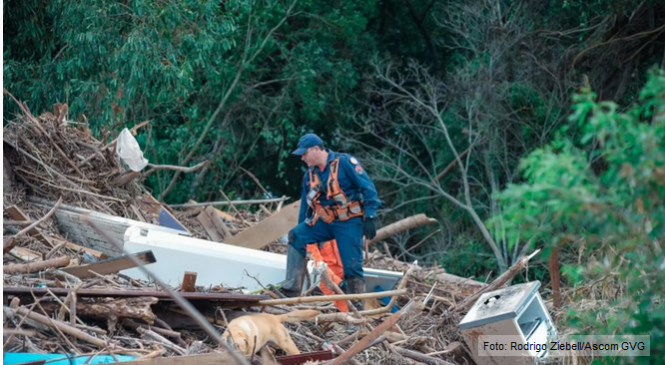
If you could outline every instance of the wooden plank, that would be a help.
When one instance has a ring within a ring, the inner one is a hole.
[[[237,219],[228,213],[225,212],[210,205],[214,211],[217,216],[228,222],[235,222],[238,220]],[[203,210],[204,207],[190,207],[185,209],[194,210]],[[191,199],[187,202],[191,204],[195,204],[198,202],[192,199]]]
[[[222,240],[233,236],[221,217],[215,213],[218,210],[211,206],[207,206],[204,210],[209,216],[211,221],[219,232],[221,232],[223,236]]]
[[[95,275],[88,270],[91,270],[99,274],[104,275],[115,273],[121,270],[132,268],[137,266],[130,256],[132,256],[140,260],[144,265],[156,262],[154,254],[149,250],[115,258],[111,258],[103,261],[91,264],[67,267],[62,269],[61,270],[71,274],[80,278],[86,278],[95,277]]]
[[[110,256],[100,251],[90,248],[78,245],[69,241],[57,238],[53,238],[55,244],[65,243],[64,246],[70,249],[77,251],[83,251],[95,257],[96,258],[101,260],[109,258]]]
[[[211,240],[217,242],[222,242],[224,237],[222,232],[219,232],[213,223],[211,219],[210,215],[208,211],[203,210],[198,214],[197,219],[208,235]]]
[[[200,212],[197,218],[212,240],[218,242],[223,242],[226,238],[230,238],[232,235],[228,228],[220,217],[216,214],[215,209],[211,206],[207,206]]]
[[[38,253],[23,247],[14,247],[10,252],[10,254],[12,254],[20,258],[25,261],[33,261],[40,260],[42,259],[42,255]]]
[[[235,222],[238,220],[230,214],[228,213],[213,207],[214,208],[217,215],[221,218],[227,221],[231,222]]]
[[[138,219],[138,220],[142,222],[146,222],[146,221],[143,215],[137,207],[133,204],[130,207]]]
[[[255,249],[259,249],[278,239],[288,233],[290,229],[296,226],[299,214],[300,206],[300,200],[284,207],[278,212],[236,235],[226,239],[224,243]]]
[[[186,271],[184,274],[182,285],[182,291],[187,292],[195,292],[196,290],[195,286],[196,282],[197,273],[196,272]]]
[[[147,193],[142,196],[141,209],[147,213],[152,217],[152,223],[167,227],[184,231],[191,234],[191,232],[183,225],[162,205],[149,193]]]
[[[4,209],[8,215],[13,219],[19,221],[29,221],[31,220],[17,205],[13,205]],[[35,227],[28,231],[27,234],[36,238],[41,241],[51,245],[51,242],[42,234],[40,230]]]

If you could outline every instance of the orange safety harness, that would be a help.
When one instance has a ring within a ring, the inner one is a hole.
[[[363,216],[364,212],[361,202],[355,200],[349,201],[344,193],[341,189],[338,182],[339,162],[340,158],[337,157],[330,162],[330,172],[327,183],[327,199],[334,200],[334,205],[328,206],[322,206],[318,200],[322,193],[323,187],[317,173],[311,168],[309,172],[309,182],[310,190],[307,196],[307,203],[313,210],[313,217],[306,219],[308,225],[314,225],[319,217],[326,223],[331,223],[336,219],[343,221],[356,217]]]

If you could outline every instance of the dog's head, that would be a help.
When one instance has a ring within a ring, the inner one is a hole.
[[[244,331],[232,330],[227,329],[222,335],[222,340],[231,348],[241,352],[247,355],[250,355],[251,350],[248,337]]]

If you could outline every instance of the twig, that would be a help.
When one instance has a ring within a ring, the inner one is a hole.
[[[175,331],[157,327],[144,325],[140,324],[129,318],[125,318],[122,323],[125,326],[135,330],[140,327],[141,328],[152,331],[160,335],[165,336],[172,337],[178,341],[178,345],[183,346],[187,346],[187,344],[182,340],[181,333]]]
[[[355,355],[365,349],[371,343],[378,338],[388,329],[398,322],[401,317],[405,317],[422,309],[421,303],[411,301],[403,308],[390,316],[367,335],[353,345],[350,349],[330,363],[330,365],[339,365],[343,364]]]
[[[20,328],[24,322],[28,319],[28,315],[26,314],[25,313],[19,322],[16,326],[16,330],[20,330]],[[10,307],[11,311],[7,312],[12,316],[16,316],[16,310],[18,307],[18,303],[16,303],[16,307],[12,306]],[[3,347],[3,352],[8,344],[9,344],[14,337],[14,334],[11,334],[8,339],[4,342]],[[37,303],[38,302],[35,302],[31,304],[29,309],[27,309],[28,313],[32,313],[33,310]],[[5,309],[3,307],[3,314]],[[14,299],[18,300],[18,297]]]
[[[53,139],[50,134],[45,131],[39,122],[26,107],[23,103],[19,102],[14,96],[5,89],[4,88],[4,93],[10,96],[16,104],[20,107],[27,117],[42,135],[46,136],[58,152],[67,162],[82,178],[86,178],[86,177],[71,160],[57,144]]]
[[[54,268],[47,270],[46,273],[47,274],[55,275],[63,277],[67,280],[71,280],[74,284],[78,285],[82,283],[81,279],[73,275],[58,269]],[[90,286],[94,285],[94,281],[93,284]]]
[[[5,220],[3,220],[3,225],[10,225],[25,226],[30,225],[34,223],[34,221],[27,220],[25,221]]]
[[[66,244],[66,241],[63,241],[58,244],[47,253],[44,258],[47,260],[52,258],[57,252],[58,250]]]
[[[471,296],[467,297],[463,302],[451,309],[452,313],[458,313],[468,309],[473,305],[482,294],[499,288],[515,276],[520,271],[524,268],[530,259],[540,252],[540,248],[530,255],[521,259],[490,284],[477,292]]]
[[[256,176],[249,171],[243,168],[244,167],[239,167],[239,169],[249,176],[257,185],[264,193],[267,197],[270,197],[271,195],[263,186],[260,182]]]
[[[207,205],[216,206],[234,205],[249,204],[258,204],[274,202],[282,202],[288,199],[288,197],[284,196],[279,198],[261,199],[241,200],[230,201],[230,200],[221,201],[203,202],[192,203],[172,204],[166,205],[173,208],[180,207],[185,208],[207,206]]]
[[[237,209],[233,203],[224,192],[221,189],[219,190],[222,195],[227,201],[231,207],[236,213],[239,216],[237,217],[241,217],[240,213]]]
[[[441,229],[437,229],[437,230],[433,232],[424,238],[419,242],[414,245],[408,249],[406,250],[397,257],[396,260],[398,260],[403,256],[414,249],[418,247],[423,243],[425,242],[430,238],[441,231]]]
[[[170,165],[162,165],[148,164],[147,166],[152,168],[146,172],[143,176],[144,179],[156,171],[165,169],[188,173],[196,171],[206,166],[209,161],[204,161],[196,165],[189,167]]]
[[[414,351],[399,347],[396,347],[396,349],[399,354],[424,363],[432,365],[456,365],[447,361],[424,354]]]
[[[145,327],[138,326],[136,329],[140,334],[153,340],[174,351],[181,355],[186,355],[186,350],[168,340],[154,331],[153,330],[144,328]]]
[[[48,316],[35,295],[31,292],[33,298],[44,315],[44,318],[48,319],[49,324],[71,347],[78,355],[83,352],[71,342],[64,334],[59,325],[68,326],[66,327],[75,331],[79,331],[78,330],[63,323],[52,319]],[[36,312],[31,314],[37,314]]]
[[[20,231],[10,239],[7,243],[3,245],[3,254],[9,252],[16,244],[15,239],[20,236],[28,232],[43,222],[56,212],[62,202],[62,197],[60,197],[56,203],[50,211],[44,216],[30,225]]]
[[[57,316],[59,320],[64,322],[65,311],[70,314],[72,321],[72,325],[76,327],[75,321],[77,318],[81,325],[86,326],[81,320],[76,317],[75,313],[72,313],[71,309],[68,306],[69,298],[72,293],[70,292],[66,298],[64,303],[47,287],[46,289],[48,294],[55,299],[55,301],[61,305],[61,310],[59,311]]]

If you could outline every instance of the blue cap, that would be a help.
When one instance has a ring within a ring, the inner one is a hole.
[[[291,153],[297,155],[302,155],[310,148],[316,146],[323,146],[323,140],[315,134],[310,133],[301,137],[299,141],[298,146],[296,150]]]

